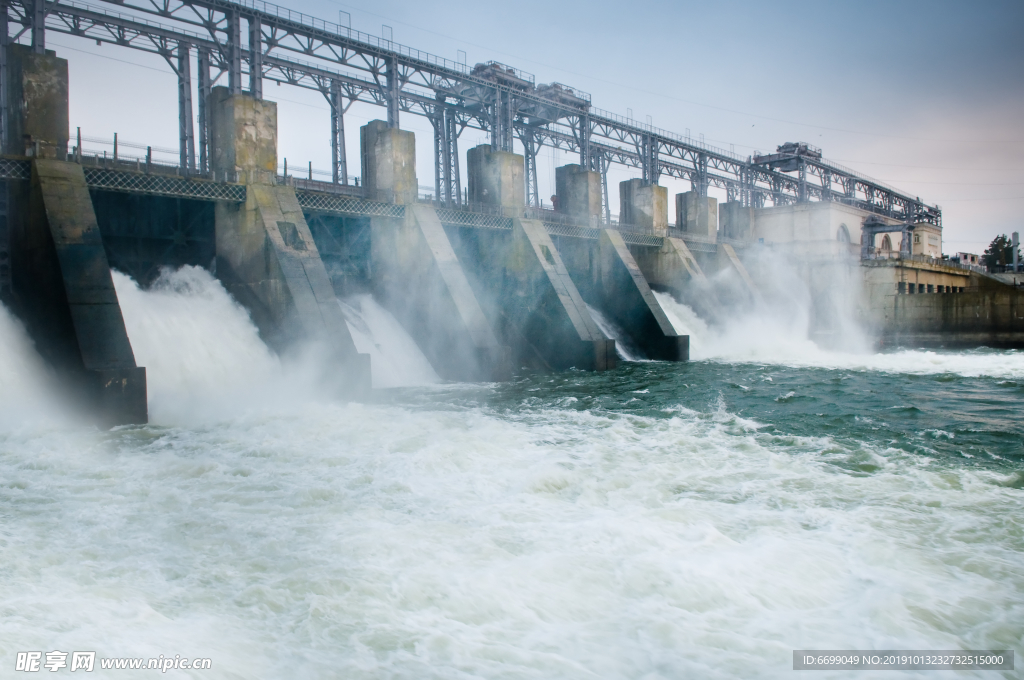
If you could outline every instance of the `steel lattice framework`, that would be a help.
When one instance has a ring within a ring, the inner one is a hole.
[[[73,0],[0,0],[0,41],[27,43],[42,52],[47,30],[161,55],[178,76],[181,165],[183,173],[208,173],[209,153],[207,100],[214,84],[225,84],[232,93],[248,92],[261,99],[265,80],[321,91],[331,108],[333,181],[344,185],[349,180],[344,142],[344,114],[356,100],[385,107],[388,124],[397,128],[402,113],[426,116],[435,131],[435,181],[437,198],[451,208],[461,204],[457,139],[467,127],[488,131],[495,149],[510,151],[518,139],[526,157],[526,188],[529,204],[539,206],[536,157],[543,144],[579,154],[581,165],[604,175],[605,217],[608,221],[607,171],[612,163],[641,169],[643,181],[655,183],[662,174],[689,181],[695,191],[705,196],[711,186],[726,190],[728,198],[755,207],[811,201],[837,201],[904,222],[929,222],[941,226],[941,211],[885,184],[820,158],[793,157],[792,174],[686,137],[592,107],[588,94],[560,84],[536,85],[533,75],[492,61],[471,67],[259,0],[99,0],[99,6]],[[197,140],[193,124],[193,61],[198,95]],[[0,101],[0,123],[6,131],[7,101]],[[0,50],[0,77],[6,78],[5,50]]]

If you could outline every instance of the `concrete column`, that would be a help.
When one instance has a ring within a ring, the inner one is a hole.
[[[471,148],[467,154],[469,202],[500,206],[512,210],[525,208],[525,164],[523,155],[502,151],[494,151],[492,146],[488,144]]]
[[[719,208],[720,231],[724,237],[739,240],[749,240],[753,237],[754,217],[753,208],[744,206],[739,201],[731,201],[722,204]]]
[[[232,95],[226,87],[215,87],[211,92],[209,106],[211,137],[210,164],[218,179],[226,178],[245,184],[262,184],[271,185],[276,183],[277,157],[277,103],[255,99],[248,95],[237,94]]]
[[[415,171],[415,138],[413,133],[389,126],[385,121],[375,120],[360,128],[362,181],[365,188],[365,196],[368,200],[400,204],[411,204],[416,202],[418,187]]]
[[[716,198],[702,196],[696,192],[692,191],[676,195],[677,225],[680,229],[688,234],[704,238],[717,239],[718,225],[718,206]]]
[[[109,265],[82,167],[66,161],[68,133],[67,61],[56,58],[53,52],[38,54],[16,45],[10,47],[12,57],[10,87],[11,152],[33,156],[31,182],[11,182],[11,258],[12,308],[23,321],[40,354],[67,380],[69,390],[105,425],[147,423],[146,369],[137,366],[111,277]]]
[[[42,54],[33,53],[29,47],[12,43],[8,48],[8,91],[7,95],[9,128],[5,153],[21,156],[67,159],[69,132],[67,61],[56,57],[54,52],[49,50]]]
[[[364,394],[370,387],[369,356],[357,353],[331,283],[292,187],[276,185],[277,104],[243,94],[230,94],[227,88],[217,87],[211,93],[211,168],[219,177],[226,172],[248,185],[246,203],[241,206],[217,202],[215,216],[216,224],[217,274],[231,294],[249,311],[263,338],[278,352],[314,345],[323,352],[325,379],[336,393],[348,396]]]
[[[654,234],[663,236],[667,233],[668,219],[667,188],[652,184],[646,184],[640,179],[635,178],[620,183],[620,210],[619,223],[629,225],[652,231]]]
[[[602,202],[601,176],[599,172],[590,171],[576,164],[572,164],[556,168],[556,192],[558,203],[558,211],[587,223],[596,223],[600,221]]]

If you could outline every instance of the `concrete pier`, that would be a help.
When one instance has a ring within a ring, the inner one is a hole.
[[[248,186],[245,205],[218,203],[216,209],[217,275],[240,303],[247,307],[266,342],[279,351],[292,351],[315,345],[326,353],[328,382],[338,393],[357,397],[370,388],[369,356],[358,354],[337,301],[331,283],[292,187],[276,185],[277,145],[277,104],[241,94],[231,96],[226,88],[215,88],[211,100],[212,171],[237,177]]]
[[[38,55],[20,46],[9,47],[9,100],[19,104],[10,108],[12,152],[33,157],[31,181],[11,185],[10,239],[12,294],[10,302],[45,360],[66,377],[71,391],[107,426],[148,422],[146,369],[137,366],[125,326],[82,167],[65,161],[68,135],[67,63],[50,52]]]
[[[719,205],[719,227],[722,234],[725,238],[746,241],[752,238],[754,223],[754,208],[744,205],[737,201],[730,201]]]
[[[717,239],[718,227],[718,206],[716,198],[703,196],[693,191],[676,194],[677,227],[688,235],[713,240]]]
[[[500,344],[488,321],[433,207],[426,205],[412,205],[407,207],[404,221],[375,218],[372,223],[372,266],[374,273],[373,287],[376,297],[389,309],[416,340],[438,374],[445,379],[465,381],[492,381],[509,379],[512,371],[509,348]]]
[[[496,151],[489,144],[475,147],[467,152],[468,192],[470,204],[476,203],[499,206],[503,208],[520,209],[525,206],[524,156],[510,152]]]
[[[434,208],[415,204],[415,140],[412,132],[387,127],[383,121],[372,121],[361,129],[363,170],[370,173],[367,190],[372,196],[407,203],[404,220],[376,216],[371,220],[372,286],[377,299],[393,314],[416,341],[440,376],[452,380],[504,380],[511,376],[510,350],[498,341]],[[506,153],[488,153],[489,145],[471,151],[470,183],[487,203],[511,202],[517,198],[507,185],[517,181],[520,186],[518,198],[523,198],[522,157]],[[515,158],[519,159],[520,172],[516,174],[512,168]]]
[[[629,225],[663,237],[667,233],[668,217],[667,188],[656,185],[645,184],[639,179],[632,179],[620,183],[620,215],[619,220],[621,224]]]
[[[588,170],[576,164],[571,164],[556,168],[556,194],[558,202],[558,211],[585,223],[597,222],[600,218],[602,207],[602,194],[600,173]]]
[[[410,204],[416,201],[418,187],[415,169],[415,135],[411,132],[389,127],[385,121],[375,120],[360,128],[362,174],[365,199],[398,204]]]

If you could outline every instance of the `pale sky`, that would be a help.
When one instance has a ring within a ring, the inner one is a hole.
[[[982,251],[995,234],[1024,231],[1024,3],[977,0],[972,3],[901,1],[846,3],[796,2],[559,2],[532,0],[501,4],[449,0],[443,3],[378,0],[371,4],[322,0],[293,0],[278,4],[335,22],[341,9],[351,14],[352,27],[379,36],[385,24],[393,29],[394,41],[453,60],[464,49],[470,64],[493,59],[535,74],[537,84],[558,81],[591,93],[594,106],[656,124],[746,155],[790,141],[805,141],[822,148],[825,157],[943,207],[945,253]],[[162,60],[129,49],[48,33],[48,46],[71,63],[71,127],[82,126],[84,137],[111,138],[177,148],[177,80]],[[279,102],[279,156],[288,158],[292,175],[312,161],[314,169],[329,170],[329,110],[320,93],[266,83],[264,97]],[[416,132],[419,184],[433,186],[431,127],[425,119],[404,114],[401,127]],[[350,172],[358,173],[358,127],[373,118],[384,118],[384,109],[356,104],[346,118]],[[541,196],[553,194],[553,166],[578,161],[574,156],[547,151],[539,163]],[[639,175],[639,169],[621,169],[609,174],[614,213],[618,181]],[[488,140],[487,134],[467,129],[460,140],[460,152]],[[671,194],[689,189],[688,183],[663,179]]]

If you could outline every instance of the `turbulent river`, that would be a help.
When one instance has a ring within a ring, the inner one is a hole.
[[[834,353],[757,326],[716,337],[678,305],[673,314],[695,337],[691,363],[624,362],[613,372],[528,375],[501,385],[442,384],[419,356],[389,365],[378,356],[377,384],[395,384],[406,374],[414,385],[377,390],[368,403],[335,403],[317,393],[322,377],[309,359],[279,359],[263,346],[247,316],[205,272],[187,269],[163,277],[147,292],[119,274],[115,279],[136,357],[148,370],[152,425],[97,431],[66,405],[17,323],[0,308],[0,666],[9,678],[19,650],[93,650],[100,657],[208,657],[211,670],[169,671],[165,677],[285,679],[372,678],[790,678],[793,649],[1016,649],[1024,649],[1024,351]],[[344,302],[357,342],[370,347],[379,311],[368,298]],[[885,677],[1021,677],[1009,672],[885,672]],[[87,677],[154,677],[155,671],[103,671]],[[877,677],[836,671],[814,677]]]

